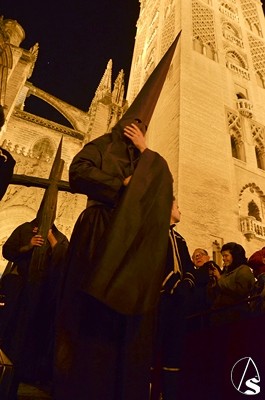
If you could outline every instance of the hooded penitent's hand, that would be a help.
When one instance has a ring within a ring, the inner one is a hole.
[[[129,183],[131,179],[132,175],[128,176],[128,177],[124,179],[123,184],[123,186],[127,186]]]
[[[136,124],[132,123],[132,124],[125,127],[124,130],[124,135],[130,139],[133,143],[135,146],[135,147],[139,149],[141,153],[147,148],[147,146],[145,142],[145,138],[142,132],[138,126]]]
[[[43,245],[44,244],[44,240],[42,236],[40,235],[34,235],[31,239],[30,243],[31,247],[39,247]]]
[[[26,245],[22,246],[19,250],[19,252],[24,253],[29,251],[34,247],[40,247],[44,244],[44,240],[42,236],[40,235],[34,235],[31,239],[29,243]]]
[[[57,240],[52,231],[52,229],[49,229],[47,238],[52,248],[54,248],[56,245],[58,241]]]

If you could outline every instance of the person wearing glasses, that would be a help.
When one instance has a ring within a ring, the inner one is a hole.
[[[195,268],[194,272],[195,278],[195,287],[192,298],[191,305],[191,314],[195,314],[202,313],[206,311],[210,308],[211,303],[207,293],[207,288],[209,283],[212,278],[210,272],[211,268],[216,268],[221,275],[221,269],[210,257],[206,249],[200,248],[196,248],[192,255],[192,260]],[[195,317],[192,319],[195,320]]]

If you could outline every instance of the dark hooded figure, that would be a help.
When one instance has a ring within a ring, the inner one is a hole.
[[[148,79],[133,103],[110,133],[103,135],[89,143],[73,158],[69,173],[69,183],[74,192],[88,195],[88,205],[76,222],[70,242],[67,260],[66,273],[58,316],[58,326],[56,338],[55,389],[53,399],[58,400],[123,400],[148,399],[149,391],[154,311],[158,302],[165,264],[168,241],[168,229],[173,198],[172,177],[166,162],[159,154],[147,148],[144,136],[168,71],[178,40],[178,36]]]
[[[254,276],[248,264],[244,248],[239,244],[234,242],[230,242],[223,245],[221,249],[224,265],[223,271],[221,274],[215,266],[209,272],[212,278],[209,284],[209,294],[212,301],[212,309],[217,311],[213,316],[213,320],[216,323],[230,322],[238,320],[247,314],[248,308],[248,304],[246,301],[253,289],[255,282]]]
[[[5,149],[1,147],[0,148],[0,201],[3,197],[11,180],[16,162],[9,152]],[[4,111],[3,112],[3,107],[4,106],[0,105],[0,130],[4,124],[5,120]]]
[[[1,346],[14,365],[15,374],[9,399],[15,399],[18,386],[20,382],[28,382],[34,384],[41,381],[46,384],[51,382],[55,325],[55,312],[65,253],[69,243],[67,238],[53,225],[48,234],[47,243],[44,243],[44,239],[38,232],[38,220],[34,219],[18,226],[3,245],[3,256],[9,261],[11,266],[4,273],[0,282],[0,292],[3,297],[5,304],[1,309],[0,318],[0,328]],[[47,249],[42,277],[38,283],[37,288],[39,294],[37,304],[36,297],[32,295],[32,285],[29,281],[29,269],[34,248],[45,245]]]
[[[256,279],[255,282],[255,286],[252,292],[252,296],[257,296],[257,298],[250,303],[251,309],[255,314],[264,313],[265,309],[265,246],[262,249],[255,252],[249,257],[248,263],[250,267],[253,271],[253,273]]]
[[[5,149],[1,147],[0,148],[0,173],[1,177],[0,184],[0,200],[2,199],[12,178],[14,167],[16,163],[16,162],[9,152]]]
[[[67,274],[63,290],[58,325],[55,388],[54,399],[66,400],[70,399],[113,400],[147,399],[149,390],[149,371],[152,341],[153,311],[158,300],[167,246],[167,236],[172,200],[172,178],[166,163],[162,157],[146,148],[143,132],[145,128],[137,118],[127,125],[118,124],[111,133],[102,136],[86,145],[75,157],[70,167],[70,185],[76,192],[88,194],[88,205],[77,221],[71,238],[68,256]]]

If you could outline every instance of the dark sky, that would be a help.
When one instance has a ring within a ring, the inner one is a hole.
[[[28,49],[38,42],[40,47],[37,62],[32,76],[30,80],[34,85],[55,96],[85,111],[88,109],[97,87],[102,77],[109,59],[113,59],[113,81],[117,77],[119,70],[124,69],[126,88],[128,81],[136,31],[136,25],[140,8],[139,0],[49,0],[30,2],[26,2],[15,0],[3,0],[0,10],[5,19],[16,19],[25,30],[26,37],[21,46]],[[33,96],[32,96],[27,100],[25,110],[60,122],[62,117],[58,117],[57,111]]]
[[[126,89],[129,75],[136,31],[136,23],[139,15],[140,5],[139,0],[50,0],[31,2],[26,2],[14,0],[3,0],[0,10],[0,14],[6,19],[15,19],[25,30],[26,39],[20,44],[22,48],[28,49],[38,42],[39,46],[39,55],[30,82],[47,92],[85,111],[88,109],[97,87],[102,77],[109,59],[113,59],[113,82],[122,68],[125,73]],[[49,110],[50,106],[40,104],[40,101],[32,96],[27,100],[25,110],[44,116],[52,117]]]

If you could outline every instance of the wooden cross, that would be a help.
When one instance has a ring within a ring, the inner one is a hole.
[[[41,280],[45,269],[46,254],[49,247],[47,240],[48,233],[52,226],[56,217],[57,200],[59,187],[57,186],[63,172],[64,162],[61,158],[62,143],[62,139],[61,139],[50,173],[48,181],[44,181],[40,184],[47,186],[38,212],[38,233],[44,238],[45,242],[41,247],[34,247],[34,248],[29,269],[29,282],[36,283]],[[30,183],[32,187],[32,181]]]

